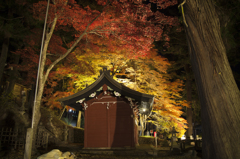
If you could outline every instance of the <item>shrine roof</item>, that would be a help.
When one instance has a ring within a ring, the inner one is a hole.
[[[124,96],[130,97],[130,98],[134,99],[140,103],[144,102],[148,104],[147,105],[148,109],[151,109],[153,104],[154,96],[152,95],[141,93],[137,91],[131,89],[119,83],[113,79],[109,72],[109,71],[104,70],[102,73],[99,77],[94,83],[82,90],[74,94],[67,97],[62,98],[57,101],[59,101],[63,104],[74,108],[78,110],[81,110],[82,108],[81,104],[77,103],[77,101],[78,101],[85,98],[85,102],[93,98],[89,97],[90,95],[100,89],[105,84],[111,89],[119,93]]]

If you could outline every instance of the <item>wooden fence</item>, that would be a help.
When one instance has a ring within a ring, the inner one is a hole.
[[[48,144],[48,137],[49,139],[50,132],[49,132],[44,128],[38,128],[38,130],[36,140],[36,144],[35,142],[36,148],[42,147],[43,148],[47,148]]]
[[[14,128],[16,129],[8,128],[1,128],[0,131],[0,150],[1,150],[5,147],[17,149],[24,149],[26,138],[26,129],[22,128]],[[35,144],[37,148],[40,147],[47,148],[48,144],[48,138],[51,133],[47,130],[43,128],[38,128],[37,136]]]
[[[19,148],[24,148],[25,141],[26,129],[18,128],[14,129],[10,128],[1,128],[0,131],[0,149],[1,149],[6,146],[16,149]]]

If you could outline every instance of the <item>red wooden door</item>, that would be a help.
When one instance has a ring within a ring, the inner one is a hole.
[[[90,104],[85,112],[85,128],[84,147],[87,148],[110,147],[123,147],[127,146],[134,147],[134,134],[132,112],[131,108],[127,102],[121,101],[116,101],[116,98],[110,96],[110,98],[102,100],[101,99]]]

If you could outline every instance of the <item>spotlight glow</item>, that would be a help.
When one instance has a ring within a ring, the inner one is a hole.
[[[186,140],[186,136],[184,134],[181,138],[181,140]]]

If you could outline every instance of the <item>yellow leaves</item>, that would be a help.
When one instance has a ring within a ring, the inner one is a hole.
[[[95,82],[95,78],[96,79],[98,75],[97,74],[90,76],[92,75],[85,75],[81,74],[77,76],[77,79],[78,80],[74,81],[75,86],[77,89],[79,91],[84,89],[88,86]]]

